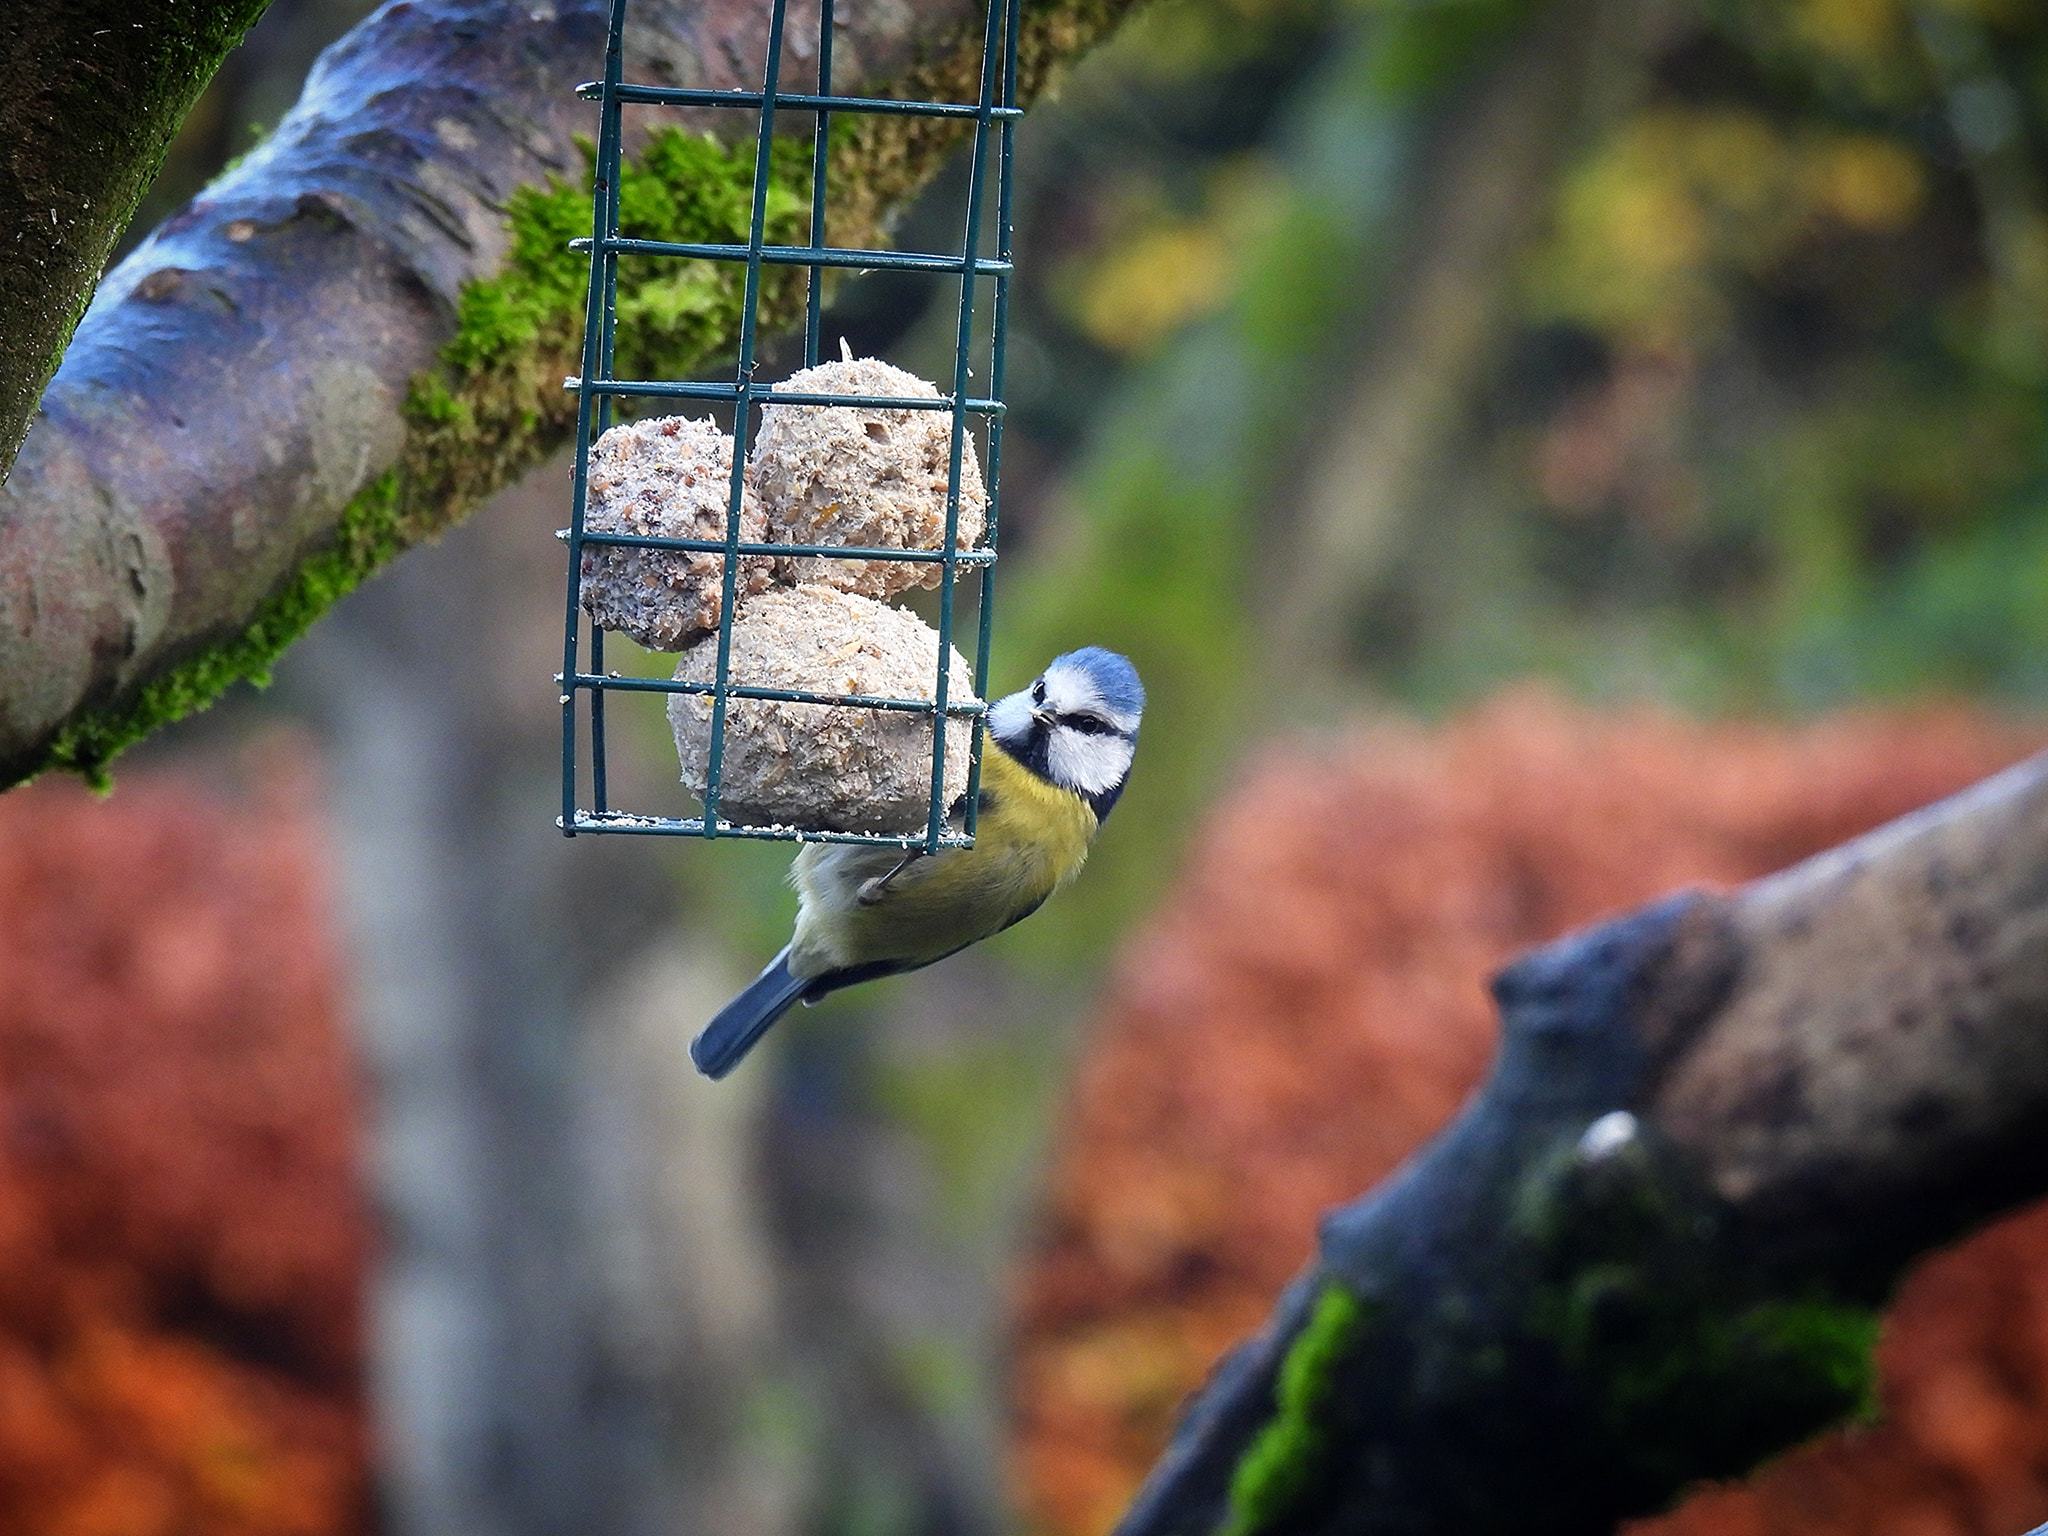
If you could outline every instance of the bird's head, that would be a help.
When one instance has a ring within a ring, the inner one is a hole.
[[[1058,656],[1028,688],[1002,698],[991,707],[987,724],[997,743],[1016,760],[1045,779],[1088,800],[1099,818],[1106,816],[1122,790],[1132,763],[1144,702],[1144,691],[1132,662],[1117,653],[1091,646]]]

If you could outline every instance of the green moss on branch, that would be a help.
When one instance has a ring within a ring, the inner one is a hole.
[[[575,398],[562,381],[579,370],[588,262],[567,244],[591,232],[591,180],[584,178],[520,189],[507,207],[512,244],[502,273],[469,286],[460,297],[456,333],[443,350],[439,369],[415,381],[408,400],[403,480],[414,540],[436,533],[537,461],[573,429]],[[628,378],[685,377],[728,349],[740,326],[745,276],[741,264],[628,256],[619,259],[615,374]],[[632,239],[745,244],[750,234],[754,148],[666,127],[620,168],[620,233]],[[764,233],[768,243],[800,243],[807,223],[810,185],[808,148],[790,139],[773,146]],[[802,313],[804,272],[796,267],[763,268],[758,319],[764,330],[785,327]]]
[[[1269,1416],[1238,1450],[1221,1511],[1190,1526],[1234,1536],[1292,1536],[1296,1533],[1603,1529],[1621,1516],[1650,1513],[1694,1480],[1734,1475],[1844,1419],[1873,1412],[1877,1314],[1867,1306],[1758,1268],[1711,1199],[1647,1131],[1588,1152],[1577,1127],[1517,1152],[1459,1221],[1460,1245],[1435,1252],[1427,1277],[1381,1275],[1369,1300],[1336,1279],[1326,1245],[1324,1278],[1276,1373]]]
[[[561,385],[579,361],[587,259],[568,249],[568,241],[590,231],[591,185],[588,167],[582,180],[519,189],[507,209],[512,244],[504,270],[462,292],[455,330],[435,369],[414,379],[406,403],[406,439],[400,466],[367,485],[342,512],[333,544],[309,558],[235,636],[177,662],[121,702],[80,716],[51,743],[46,764],[74,770],[103,788],[113,758],[164,725],[209,705],[237,681],[267,682],[271,664],[319,615],[401,551],[447,529],[483,498],[541,459],[573,426],[576,396]],[[752,149],[671,128],[655,133],[621,173],[621,231],[631,238],[744,243],[751,222]],[[627,376],[684,376],[718,353],[737,332],[745,271],[735,264],[671,261],[630,272],[620,266],[618,369]],[[809,205],[809,160],[801,144],[775,145],[766,238],[783,244],[800,237]],[[802,303],[802,269],[764,270],[760,299],[761,324],[774,328],[794,318]]]
[[[1701,1477],[1732,1476],[1836,1423],[1875,1412],[1874,1348],[1881,1319],[1866,1305],[1758,1273],[1681,1171],[1637,1140],[1590,1164],[1572,1147],[1531,1171],[1517,1225],[1536,1247],[1536,1275],[1526,1290],[1526,1329],[1555,1352],[1555,1366],[1612,1452],[1616,1478],[1648,1490],[1669,1490]]]
[[[1224,1536],[1255,1536],[1275,1528],[1306,1501],[1323,1476],[1337,1436],[1334,1410],[1343,1387],[1336,1379],[1341,1368],[1357,1349],[1370,1321],[1370,1307],[1344,1285],[1331,1282],[1319,1292],[1307,1321],[1282,1361],[1275,1390],[1276,1412],[1240,1458],[1231,1480]]]
[[[159,674],[119,707],[82,715],[58,734],[48,750],[47,765],[74,770],[100,791],[111,786],[107,767],[117,755],[164,723],[210,705],[228,686],[244,680],[267,684],[271,662],[321,614],[402,548],[398,475],[393,470],[361,489],[340,517],[335,542],[300,565],[288,583],[261,605],[246,628],[234,639],[201,652]]]

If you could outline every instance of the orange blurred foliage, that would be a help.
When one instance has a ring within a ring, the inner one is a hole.
[[[1015,1414],[1019,1494],[1037,1530],[1080,1536],[1108,1530],[1163,1444],[1178,1405],[1222,1352],[1262,1321],[1274,1295],[1309,1257],[1318,1213],[1374,1184],[1448,1119],[1488,1065],[1496,1028],[1485,980],[1513,951],[1686,885],[1728,885],[1774,869],[1963,786],[2038,747],[2043,735],[1949,708],[1842,718],[1799,728],[1592,714],[1523,694],[1434,732],[1382,726],[1350,740],[1280,752],[1246,769],[1242,790],[1211,819],[1173,900],[1124,951],[1067,1113],[1042,1232],[1020,1282]],[[1739,1486],[1704,1492],[1633,1536],[2006,1536],[2048,1516],[2048,1206],[2017,1216],[1919,1268],[1894,1303],[1882,1349],[1884,1424],[1793,1454]]]
[[[59,782],[0,796],[0,1530],[47,1536],[341,1536],[368,1528],[360,1311],[370,1223],[357,1179],[356,1092],[338,1015],[326,874],[305,774],[282,759],[266,766],[256,797],[227,802],[136,772],[106,801]]]

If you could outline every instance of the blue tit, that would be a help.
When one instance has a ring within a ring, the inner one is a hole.
[[[727,1075],[783,1012],[856,983],[922,968],[1014,925],[1079,872],[1095,835],[1123,792],[1133,760],[1145,693],[1128,659],[1096,646],[1057,657],[1028,688],[995,702],[987,716],[975,843],[933,854],[860,844],[812,844],[798,852],[791,875],[801,900],[792,940],[751,985],[723,1008],[691,1045],[692,1060],[710,1078]]]

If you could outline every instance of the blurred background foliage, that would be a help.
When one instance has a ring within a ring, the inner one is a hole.
[[[1262,38],[1289,82],[1258,145],[1129,135],[1098,232],[1060,255],[1050,309],[1029,314],[1072,422],[1103,407],[1077,379],[1115,377],[1108,413],[1029,532],[1028,570],[1006,586],[1003,634],[1020,661],[1066,636],[1110,632],[1132,646],[1161,696],[1144,767],[1168,760],[1177,785],[1148,784],[1119,836],[1149,845],[1126,865],[1156,872],[1229,746],[1274,723],[1370,698],[1439,713],[1535,670],[1590,698],[1661,696],[1701,710],[1813,710],[1864,697],[1953,688],[2036,704],[2048,693],[2048,517],[2042,516],[2048,211],[2041,204],[2048,19],[2028,5],[1807,0],[1807,4],[1659,6],[1622,23],[1587,6],[1297,6],[1156,9],[1115,50],[1145,61],[1113,78],[1101,59],[1058,110],[1118,135],[1127,91],[1170,80],[1174,120],[1204,120],[1244,89],[1242,54],[1145,45],[1155,32]],[[1541,177],[1462,223],[1441,204],[1487,191],[1442,177],[1461,123],[1516,86],[1515,65],[1549,46],[1550,67],[1578,86],[1574,109],[1507,122],[1481,155],[1516,155],[1515,132],[1556,138],[1549,153],[1518,147]],[[1442,329],[1481,325],[1480,339],[1419,335],[1400,357],[1383,346],[1397,310],[1434,268],[1458,268],[1478,252]],[[1433,390],[1409,440],[1363,458],[1330,429],[1375,424],[1404,389]],[[1066,947],[1149,877],[1119,869],[1034,935]],[[1342,575],[1307,583],[1289,529],[1327,525],[1333,497],[1350,528],[1305,544]],[[1607,45],[1563,59],[1542,32],[1571,10]],[[1295,644],[1255,664],[1276,635],[1324,652],[1327,664],[1304,676]],[[1027,432],[1058,419],[1024,397]]]
[[[1646,893],[1629,855],[1658,826],[1699,818],[1684,764],[1713,764],[1726,821],[1655,864],[1659,879],[1740,878],[1950,786],[2021,748],[1982,719],[2048,702],[2048,9],[2009,0],[1156,0],[1023,123],[994,686],[1019,686],[1054,652],[1093,641],[1129,651],[1153,692],[1135,779],[1084,880],[1024,927],[934,972],[862,989],[791,1021],[742,1081],[714,1093],[689,1080],[680,1041],[782,938],[791,908],[775,848],[562,845],[551,829],[565,468],[558,464],[346,604],[279,667],[277,686],[180,727],[138,757],[107,815],[153,778],[217,778],[248,737],[301,723],[342,909],[338,988],[356,1049],[372,1081],[361,1134],[392,1249],[372,1293],[367,1387],[350,1360],[322,1380],[320,1530],[360,1528],[359,1396],[385,1430],[384,1517],[394,1531],[459,1531],[460,1466],[406,1414],[463,1410],[534,1463],[522,1531],[564,1506],[619,1533],[670,1530],[678,1507],[720,1532],[992,1531],[1012,1522],[1001,1473],[1021,1426],[1026,1507],[1044,1529],[1087,1530],[1123,1495],[1181,1389],[1308,1246],[1310,1201],[1261,1226],[1248,1191],[1270,1176],[1313,1191],[1372,1176],[1445,1113],[1485,1052],[1476,973],[1504,948]],[[177,206],[284,110],[316,50],[367,11],[363,0],[278,0],[191,119],[137,228]],[[936,379],[949,367],[955,294],[929,277],[871,273],[836,290],[827,333]],[[1340,1014],[1348,1037],[1291,1032],[1319,995],[1302,960],[1204,968],[1188,892],[1211,892],[1236,927],[1309,935],[1390,1001]],[[1982,1470],[2041,1454],[1985,1408],[1966,1501],[1951,1467],[1891,1501],[1928,1531],[1993,1532],[2035,1484]],[[1118,1161],[1109,1112],[1144,1088],[1176,1126],[1239,1131],[1190,1159],[1245,1159],[1243,1185]],[[616,715],[611,775],[621,805],[682,808],[659,703]],[[1287,1126],[1341,1039],[1372,1041],[1355,1127]],[[1963,703],[1807,745],[1758,746],[1757,723],[1938,696]],[[231,1294],[167,1328],[234,1363],[269,1349]],[[156,1492],[95,1534],[243,1529]],[[905,246],[956,241],[965,176],[956,168],[903,221]],[[407,1342],[436,1308],[459,1310],[506,1372]],[[1621,772],[1542,841],[1549,804],[1514,787],[1525,757],[1556,790]],[[29,897],[91,916],[106,899],[53,861],[20,876]],[[1013,1413],[1007,1284],[1019,1251],[1046,1232],[1024,1288],[1025,1378]],[[1497,720],[1484,701],[1530,679],[1588,708]],[[1131,1030],[1132,997],[1158,994],[1165,1019],[1238,1021],[1173,1042]],[[1312,792],[1328,737],[1365,732],[1333,778],[1357,798]],[[1409,847],[1366,835],[1407,808],[1444,824]],[[1901,779],[1887,765],[1927,735],[1962,744]],[[1115,951],[1122,979],[1100,1030],[1083,1031]],[[1705,719],[1697,728],[1606,710],[1639,703]],[[1347,864],[1399,858],[1384,888]],[[2048,1355],[1997,1370],[2048,1383]],[[1440,751],[1413,746],[1411,720],[1438,724]],[[614,640],[610,665],[665,669]],[[1450,783],[1451,816],[1409,779]],[[1766,788],[1778,819],[1737,813]],[[1776,1529],[1752,1510],[1715,1529]]]

